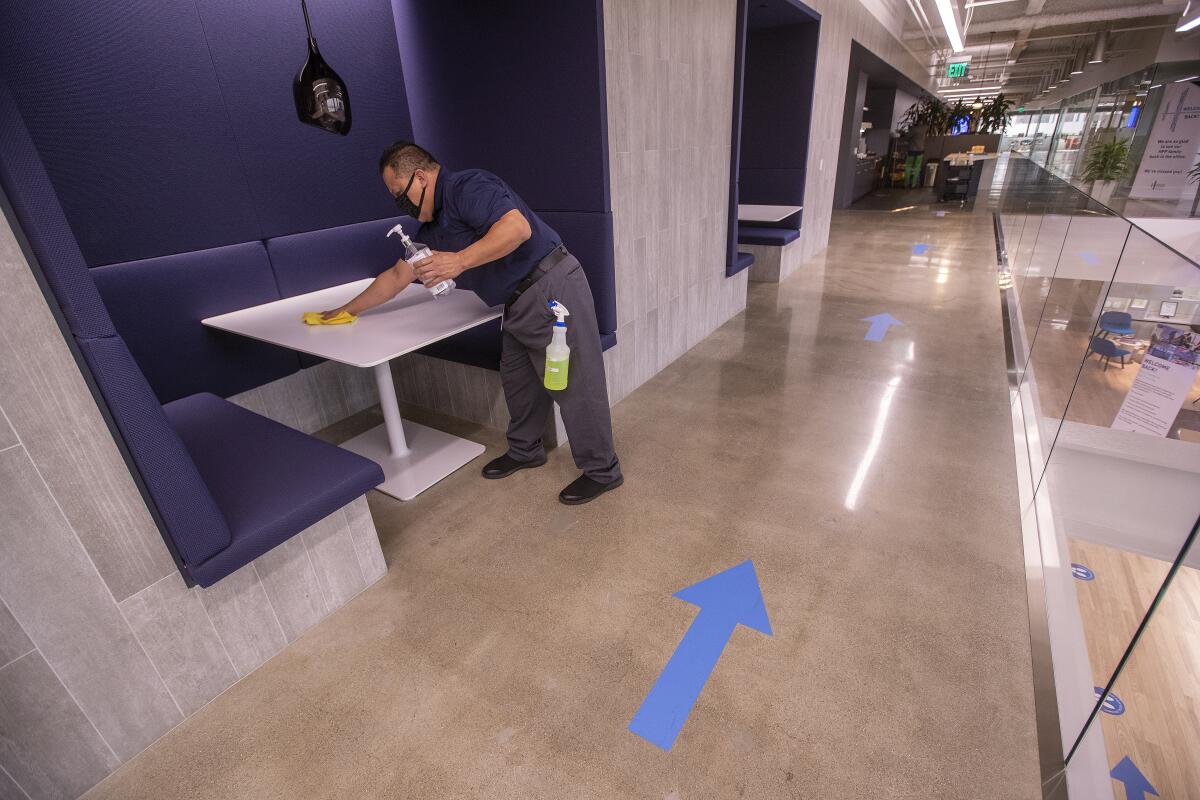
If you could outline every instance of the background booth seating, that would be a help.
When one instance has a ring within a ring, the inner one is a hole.
[[[739,244],[771,246],[781,247],[794,241],[799,238],[800,233],[798,229],[791,229],[767,227],[755,225],[738,224],[738,240]]]
[[[0,84],[0,183],[23,233],[130,458],[169,547],[186,576],[206,587],[382,482],[383,472],[375,463],[246,411],[210,394],[186,397],[163,408],[110,316],[72,234],[55,193],[9,92]],[[255,243],[239,248],[223,248],[213,272],[262,262]],[[250,359],[265,376],[298,369],[298,363],[260,353]],[[154,298],[154,302],[181,303],[192,284]],[[184,389],[171,370],[158,379],[170,392]],[[247,292],[270,298],[270,287],[253,279]],[[135,310],[121,312],[122,320],[142,323]],[[185,348],[195,345],[182,333],[169,331]],[[123,278],[121,269],[111,273],[114,284]],[[174,266],[142,263],[139,269]],[[239,304],[242,294],[228,300]]]

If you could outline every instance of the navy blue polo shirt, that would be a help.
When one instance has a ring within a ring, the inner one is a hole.
[[[433,219],[420,227],[417,239],[436,251],[458,252],[482,238],[494,223],[514,208],[525,217],[531,227],[531,237],[507,256],[465,271],[455,280],[458,287],[474,291],[489,307],[505,303],[515,290],[519,282],[531,272],[537,263],[562,242],[559,234],[536,215],[520,197],[500,178],[485,170],[471,169],[452,172],[442,165],[435,186]]]

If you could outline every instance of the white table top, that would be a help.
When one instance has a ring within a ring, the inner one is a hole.
[[[412,284],[390,301],[362,314],[355,323],[332,326],[309,326],[302,322],[302,313],[337,308],[353,298],[371,283],[371,278],[353,282],[204,319],[202,324],[320,357],[363,368],[372,367],[502,315],[502,306],[488,308],[472,291],[457,289],[439,300],[420,284]]]
[[[770,205],[746,204],[738,204],[738,220],[749,222],[777,222],[792,214],[802,210],[804,206]]]

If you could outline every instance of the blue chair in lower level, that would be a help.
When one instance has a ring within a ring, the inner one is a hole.
[[[1131,352],[1120,348],[1112,341],[1098,336],[1092,338],[1090,347],[1090,351],[1098,355],[1104,363],[1104,371],[1107,371],[1108,366],[1110,359],[1115,357],[1120,359],[1122,370],[1125,365],[1125,357],[1131,355]]]
[[[1116,311],[1106,311],[1100,317],[1098,326],[1104,337],[1108,335],[1129,335],[1135,333],[1132,324],[1132,317],[1129,313]]]

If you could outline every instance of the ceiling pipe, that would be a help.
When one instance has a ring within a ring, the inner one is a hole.
[[[1076,24],[1085,24],[1136,18],[1172,16],[1183,11],[1186,5],[1180,1],[1133,6],[1099,9],[1083,12],[1052,14],[1040,14],[1031,18],[1025,16],[986,22],[976,22],[971,27],[971,34],[977,34],[1015,30],[1023,26],[1030,25],[1034,28],[1057,27]]]

